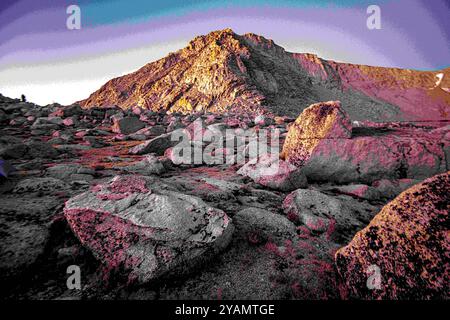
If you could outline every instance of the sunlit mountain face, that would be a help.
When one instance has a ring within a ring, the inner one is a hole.
[[[447,108],[450,100],[450,93],[446,91],[449,83],[448,70],[430,71],[415,71],[395,68],[373,67],[335,62],[322,59],[316,55],[292,53],[288,52],[274,42],[256,34],[238,35],[230,29],[224,29],[195,38],[184,48],[160,60],[147,64],[135,72],[111,80],[80,103],[85,108],[116,105],[124,109],[136,107],[157,111],[192,113],[205,111],[219,113],[231,111],[267,112],[282,116],[288,115],[294,117],[311,103],[339,99],[353,120],[389,121],[398,120],[446,120],[449,116]]]
[[[226,5],[219,1],[134,1],[132,6],[126,1],[79,1],[81,29],[67,29],[67,21],[71,15],[67,11],[70,1],[30,1],[3,1],[0,16],[0,91],[10,96],[19,97],[23,92],[36,103],[45,104],[55,102],[68,104],[85,98],[109,79],[129,73],[148,63],[184,47],[193,37],[229,27],[239,34],[253,33],[275,40],[277,44],[291,52],[316,54],[323,59],[366,65],[425,70],[437,70],[448,67],[449,55],[448,39],[450,27],[445,15],[448,9],[445,1],[379,1],[381,21],[381,29],[368,30],[367,21],[373,12],[367,14],[370,1],[339,1],[337,5],[332,1],[228,1]]]
[[[195,315],[207,318],[221,300],[233,300],[232,314],[251,313],[265,319],[274,300],[448,300],[448,281],[450,165],[450,127],[449,8],[446,1],[255,1],[82,1],[2,1],[0,19],[0,300],[148,300],[141,305],[152,312],[162,307],[161,300],[171,300],[178,306],[171,311],[177,317]],[[193,308],[183,300],[203,301],[204,308]],[[264,300],[259,308],[253,301]]]

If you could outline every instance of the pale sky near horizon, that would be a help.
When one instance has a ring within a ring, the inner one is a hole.
[[[25,94],[28,100],[41,105],[57,102],[64,105],[87,98],[93,92],[98,89],[109,80],[135,71],[147,63],[155,61],[186,46],[190,39],[186,39],[140,48],[132,49],[112,54],[60,61],[55,63],[33,63],[23,66],[13,66],[1,70],[0,85],[0,93],[6,96],[14,98],[20,98],[21,94]],[[324,58],[338,57],[338,54],[327,54],[327,50],[318,50],[319,46],[314,44],[298,44],[294,42],[281,45],[289,52],[313,52]],[[89,74],[89,70],[95,70],[95,75]],[[58,79],[56,82],[51,79]]]
[[[145,64],[159,59],[170,53],[183,47],[187,43],[174,42],[138,49],[132,49],[114,54],[90,57],[83,59],[72,59],[55,63],[38,63],[25,66],[14,66],[1,70],[0,85],[0,93],[6,96],[19,99],[22,93],[26,95],[28,101],[43,105],[55,102],[65,105],[84,99],[112,78],[127,74],[136,70]],[[95,74],[90,74],[89,70],[95,70]],[[56,82],[51,79],[58,79]]]

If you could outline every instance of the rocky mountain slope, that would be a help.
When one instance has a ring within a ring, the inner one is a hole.
[[[84,107],[117,105],[125,109],[137,106],[155,111],[162,110],[187,113],[199,111],[223,112],[231,110],[240,112],[244,111],[271,112],[275,114],[296,117],[306,106],[319,101],[340,100],[344,108],[353,120],[389,121],[394,120],[449,120],[450,78],[450,69],[439,71],[418,71],[356,65],[324,60],[312,54],[289,53],[269,39],[253,34],[236,35],[230,28],[194,38],[186,47],[159,60],[146,65],[135,72],[111,80],[85,100],[78,102]]]

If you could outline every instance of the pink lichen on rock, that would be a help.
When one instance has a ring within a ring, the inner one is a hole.
[[[358,136],[351,139],[323,139],[317,145],[302,168],[306,176],[313,181],[331,181],[341,183],[357,182],[370,183],[380,179],[399,179],[404,178],[423,179],[446,170],[445,157],[441,141],[429,135],[421,135],[414,139],[402,136],[394,132],[381,136]]]
[[[113,179],[111,183],[108,185],[107,189],[114,193],[146,193],[150,191],[146,186],[146,181],[142,177],[135,175],[137,176],[119,176]]]
[[[112,270],[120,267],[133,268],[139,264],[139,261],[128,259],[129,255],[126,250],[134,243],[136,238],[143,236],[142,231],[137,228],[128,224],[123,220],[106,212],[99,211],[88,209],[65,209],[65,216],[71,227],[82,243],[90,248],[96,257],[102,259],[100,260]]]
[[[142,178],[138,176],[117,176],[109,184],[103,185],[97,185],[92,188],[91,187],[91,191],[96,193],[96,198],[103,200],[120,200],[126,198],[132,194],[137,193],[149,193],[150,191],[146,186],[146,181]]]
[[[348,288],[356,295],[361,298],[378,299],[417,299],[448,298],[448,294],[450,270],[448,260],[448,252],[450,252],[449,221],[450,204],[449,200],[450,188],[450,172],[430,178],[419,184],[412,187],[404,192],[382,209],[365,229],[357,233],[349,245],[339,250],[336,254],[336,265]],[[367,284],[368,278],[367,272],[373,265],[380,269],[380,280],[379,287],[371,290]]]
[[[94,187],[90,190],[72,198],[66,202],[64,212],[70,226],[83,245],[92,251],[95,257],[103,263],[106,271],[118,271],[130,281],[145,282],[172,273],[188,272],[190,268],[207,259],[227,246],[231,239],[233,228],[231,221],[223,211],[210,207],[198,198],[172,191],[170,186],[164,184],[156,177],[135,176],[119,176],[106,183]],[[147,185],[152,186],[152,190],[147,189]]]

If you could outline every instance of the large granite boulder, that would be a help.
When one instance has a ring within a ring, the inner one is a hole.
[[[366,127],[356,127],[352,129],[350,120],[337,102],[328,102],[313,105],[306,109],[302,113],[289,129],[283,148],[282,157],[287,161],[301,168],[303,172],[310,182],[332,182],[340,184],[357,183],[369,184],[382,179],[423,179],[448,170],[448,162],[445,151],[450,145],[450,141],[447,134],[449,129],[431,130],[423,126],[416,127],[400,124],[384,124],[368,123]]]
[[[445,155],[437,137],[425,136],[415,138],[398,136],[393,133],[385,136],[362,136],[351,139],[324,139],[319,143],[302,168],[302,172],[312,181],[318,181],[323,182],[330,181],[342,184],[356,182],[369,184],[381,179],[424,179],[439,173],[446,171]]]
[[[210,207],[198,198],[173,191],[169,186],[162,184],[156,177],[132,176],[117,176],[107,183],[95,186],[89,191],[72,198],[65,205],[64,212],[71,228],[83,244],[92,251],[95,256],[109,268],[123,270],[130,280],[143,283],[160,277],[183,273],[209,258],[228,245],[234,229],[229,218],[223,211]]]
[[[348,116],[342,108],[339,101],[331,101],[314,104],[305,109],[290,127],[284,144],[282,153],[287,161],[299,167],[308,160],[312,152],[323,139],[346,139],[351,138],[352,129],[352,125]]]
[[[357,233],[351,242],[336,253],[335,259],[337,268],[351,292],[360,298],[375,299],[416,299],[449,298],[449,260],[450,244],[449,231],[450,221],[449,217],[450,207],[450,171],[428,179],[406,190],[381,210],[365,229]]]

